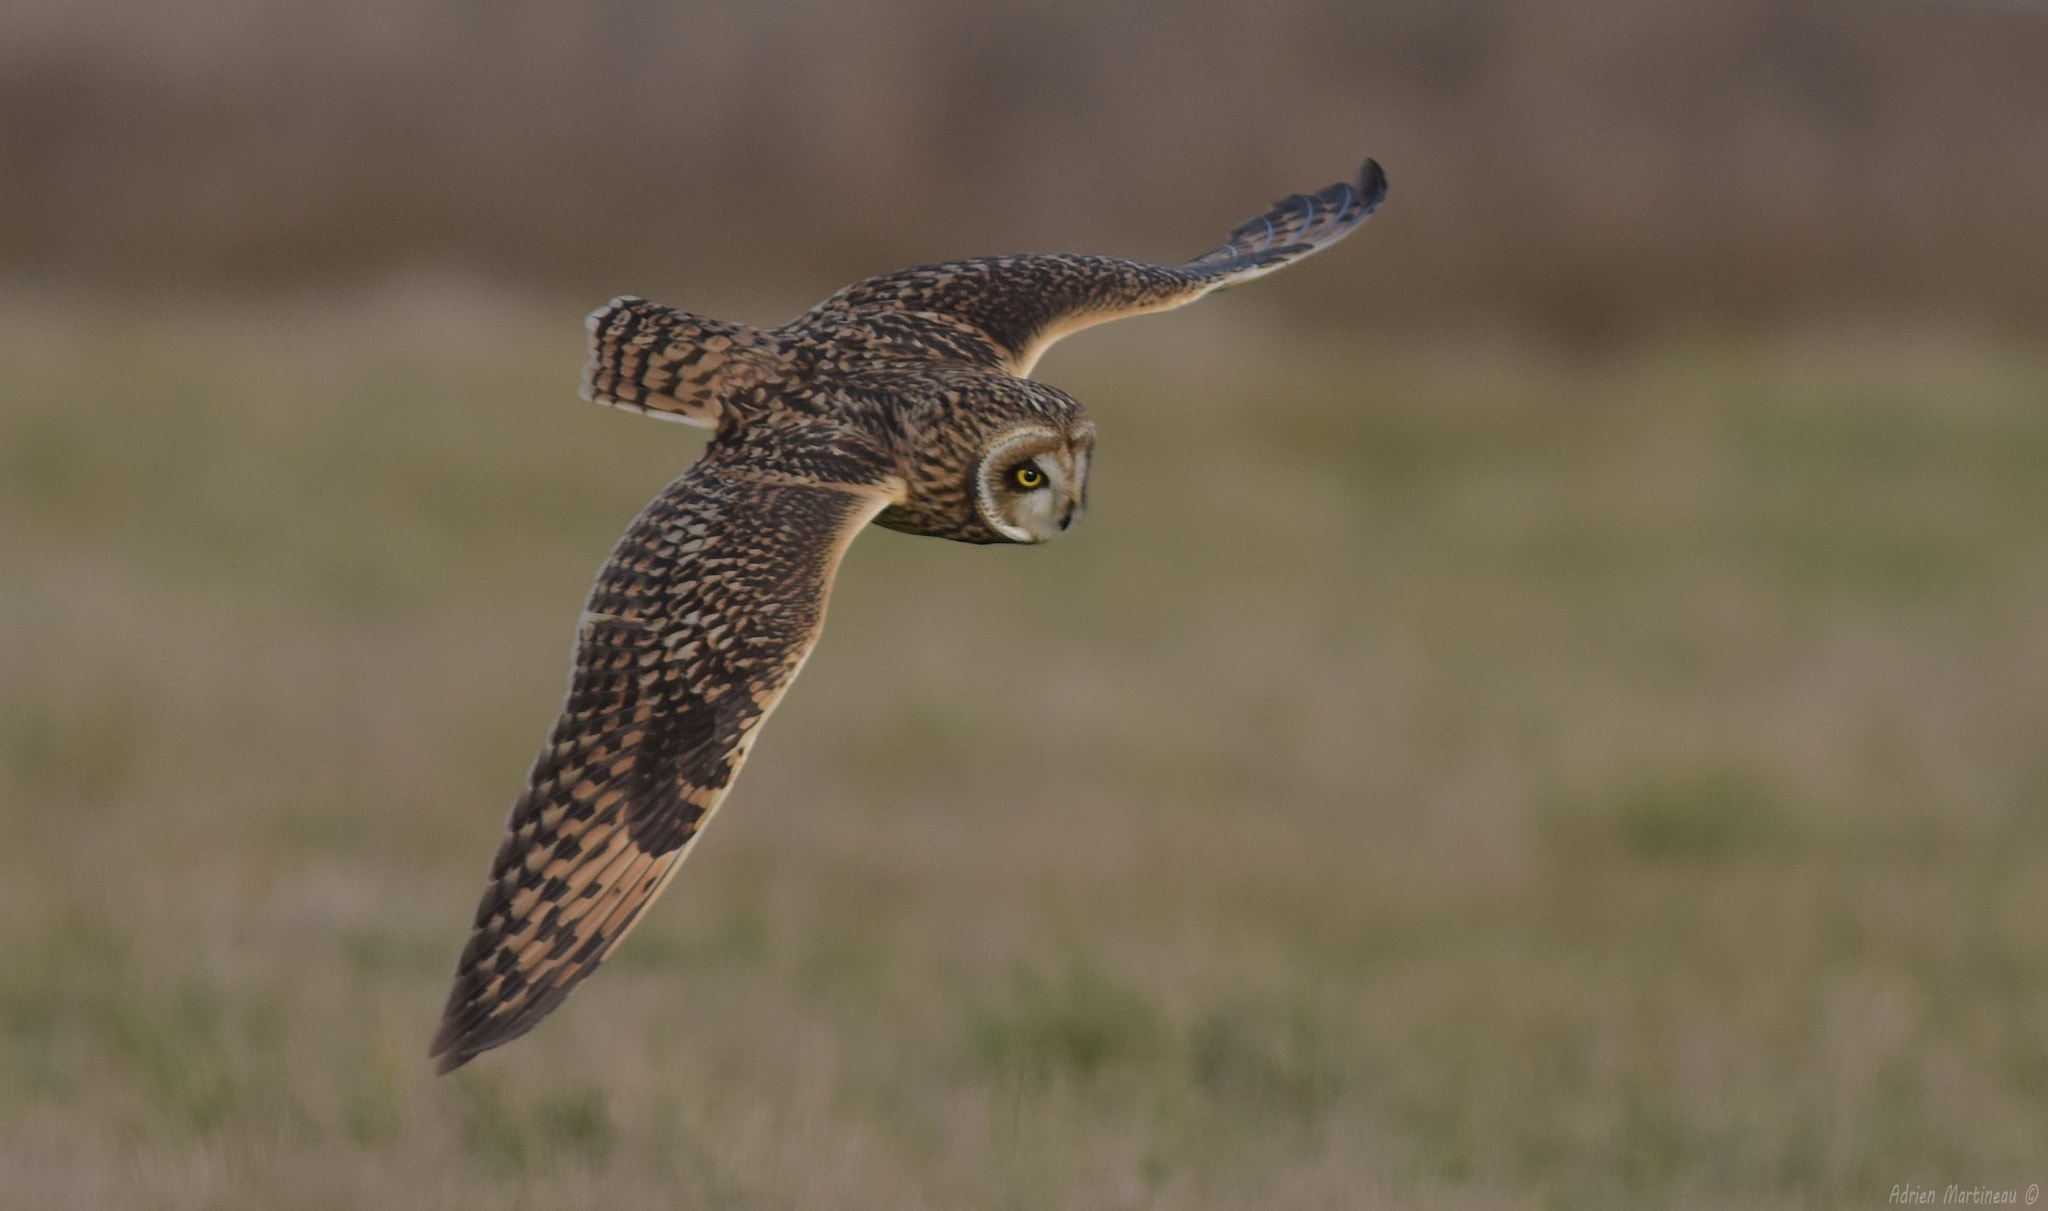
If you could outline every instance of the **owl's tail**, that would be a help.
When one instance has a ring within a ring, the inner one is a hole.
[[[721,403],[774,371],[776,357],[766,336],[754,328],[717,321],[631,296],[620,296],[587,317],[591,348],[580,394],[589,401],[705,427],[717,427],[724,409]]]

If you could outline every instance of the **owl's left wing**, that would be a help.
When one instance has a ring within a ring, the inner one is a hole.
[[[614,949],[669,880],[737,774],[758,729],[802,665],[819,634],[831,581],[851,538],[889,502],[877,491],[756,474],[709,457],[673,484],[635,520],[603,568],[581,621],[568,699],[514,806],[431,1050],[443,1073],[530,1030]]]
[[[1377,162],[1367,159],[1355,182],[1338,182],[1312,195],[1294,193],[1231,231],[1219,247],[1176,268],[1097,255],[1033,254],[969,260],[903,271],[848,286],[783,330],[847,346],[841,353],[857,355],[864,344],[894,357],[906,354],[963,359],[1024,377],[1051,343],[1077,330],[1118,318],[1182,306],[1212,291],[1263,276],[1335,243],[1370,216],[1385,197],[1388,182]]]

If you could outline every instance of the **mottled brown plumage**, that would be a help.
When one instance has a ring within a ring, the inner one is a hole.
[[[1370,214],[1385,194],[1385,176],[1368,160],[1357,182],[1288,198],[1234,231],[1219,249],[1177,268],[1093,256],[1031,255],[978,259],[904,271],[848,286],[783,328],[757,331],[622,296],[592,316],[585,398],[717,430],[703,457],[639,514],[604,565],[580,623],[568,699],[511,812],[432,1050],[444,1072],[531,1029],[615,948],[676,870],[736,776],[757,732],[817,641],[833,576],[851,538],[870,521],[907,532],[978,543],[1044,541],[1067,529],[1082,511],[1094,430],[1083,409],[1065,394],[1025,377],[1051,341],[1095,322],[1182,305],[1217,288],[1259,276],[1334,242]]]

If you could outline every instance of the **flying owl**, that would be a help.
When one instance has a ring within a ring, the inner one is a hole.
[[[785,326],[767,331],[719,322],[627,295],[590,315],[591,353],[581,393],[585,399],[715,430],[701,458],[636,517],[603,566],[580,620],[567,700],[511,811],[431,1051],[443,1073],[530,1030],[613,951],[679,868],[819,636],[830,586],[845,550],[865,524],[970,543],[1042,543],[1066,531],[1083,514],[1095,427],[1076,400],[1027,376],[1052,341],[1099,322],[1181,306],[1214,290],[1264,275],[1338,241],[1376,209],[1388,187],[1379,165],[1368,159],[1356,181],[1285,199],[1232,231],[1222,246],[1179,267],[1084,255],[1014,255],[915,268],[849,285]]]

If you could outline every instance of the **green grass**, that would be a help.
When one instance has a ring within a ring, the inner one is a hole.
[[[1895,1183],[2017,1186],[2040,1178],[2048,1124],[2048,362],[1988,343],[1924,340],[1672,341],[1589,362],[1481,340],[1413,348],[1310,344],[1231,329],[1231,308],[1083,338],[1045,368],[1093,409],[1103,435],[1089,519],[1045,550],[977,550],[876,531],[855,544],[821,646],[690,868],[611,964],[530,1037],[437,1081],[423,1055],[502,817],[559,699],[580,595],[625,520],[696,452],[689,433],[575,402],[576,309],[424,294],[255,306],[0,308],[0,1158],[10,1198],[35,1207],[1786,1207],[1880,1206]]]

